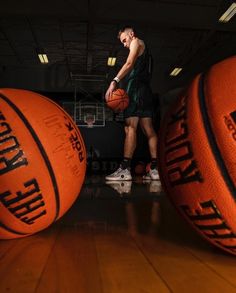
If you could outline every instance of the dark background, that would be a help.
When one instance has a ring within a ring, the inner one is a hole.
[[[17,0],[9,0],[1,3],[0,14],[0,87],[21,88],[35,91],[43,94],[51,98],[63,106],[63,102],[71,102],[89,99],[103,103],[104,93],[110,80],[114,77],[126,58],[128,51],[122,47],[117,38],[117,30],[126,23],[134,26],[138,32],[138,36],[144,40],[150,49],[153,57],[153,71],[152,86],[155,96],[156,105],[160,104],[160,111],[156,110],[156,114],[163,113],[168,106],[191,81],[195,75],[206,70],[213,64],[235,54],[236,48],[236,17],[232,18],[230,22],[225,24],[219,23],[218,19],[233,1],[219,0],[134,0],[125,1],[95,0],[53,0],[47,1]],[[123,150],[123,136],[122,117],[117,121],[113,114],[107,110],[105,127],[89,129],[81,128],[88,149],[92,147],[98,150],[101,157],[114,158],[121,157]],[[147,146],[143,134],[139,133],[139,145],[134,157],[148,159]],[[49,64],[45,65],[40,63],[37,55],[38,51],[45,52],[49,59]],[[117,56],[117,65],[113,68],[107,66],[107,56]],[[174,67],[183,67],[183,71],[175,78],[168,75]],[[158,117],[155,125],[158,130]]]

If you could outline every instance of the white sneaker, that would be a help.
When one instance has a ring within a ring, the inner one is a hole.
[[[115,172],[105,177],[106,180],[117,181],[123,180],[127,181],[132,180],[132,177],[129,169],[126,169],[118,168]]]
[[[107,186],[108,185],[118,192],[119,194],[130,193],[132,184],[132,181],[113,181],[109,180],[111,181],[106,181]]]
[[[159,174],[157,169],[155,167],[154,169],[150,169],[148,173],[142,177],[144,178],[142,179],[149,180],[160,180]]]

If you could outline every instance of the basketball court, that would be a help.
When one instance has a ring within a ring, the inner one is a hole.
[[[0,241],[1,277],[0,292],[92,292],[151,292],[235,292],[236,284],[235,277],[236,271],[235,258],[210,245],[199,237],[178,215],[162,190],[159,181],[143,182],[139,176],[132,182],[125,182],[112,186],[106,184],[102,176],[87,176],[82,189],[80,196],[68,213],[60,220],[49,228],[35,235],[18,240]]]

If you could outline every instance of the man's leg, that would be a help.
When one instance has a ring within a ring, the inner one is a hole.
[[[151,160],[151,164],[150,168],[149,175],[151,178],[151,179],[155,180],[159,179],[159,175],[157,169],[157,146],[158,140],[157,135],[154,129],[152,122],[152,118],[148,117],[146,117],[140,119],[140,125],[142,129],[148,140],[149,152],[150,152]]]
[[[126,158],[130,158],[130,160],[133,156],[134,151],[136,147],[137,129],[139,118],[137,117],[128,117],[130,118],[126,118],[125,123],[126,123],[125,127],[125,131],[126,137],[125,135],[124,150],[124,157]]]
[[[124,151],[124,155],[123,159],[121,163],[121,168],[124,169],[129,169],[130,171],[131,160],[133,156],[134,151],[136,147],[137,129],[139,118],[137,117],[130,117],[125,119],[125,132]]]
[[[147,138],[148,142],[149,150],[151,158],[157,158],[157,141],[158,141],[156,132],[155,131],[152,122],[152,118],[148,117],[146,117],[140,119],[140,125],[144,133]]]
[[[126,123],[125,128],[125,132],[124,153],[124,157],[119,168],[113,173],[107,176],[106,175],[106,180],[114,181],[121,180],[131,180],[132,178],[130,171],[130,166],[133,155],[136,145],[136,135],[137,127],[139,119],[138,117],[128,117],[130,118],[126,118],[125,123]]]

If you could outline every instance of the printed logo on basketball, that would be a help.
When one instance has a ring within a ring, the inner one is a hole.
[[[19,167],[28,165],[28,162],[24,152],[21,147],[19,142],[16,136],[13,135],[13,132],[9,123],[7,122],[5,117],[1,111],[0,114],[0,175],[2,175],[15,169]]]
[[[223,217],[221,213],[219,208],[218,208],[213,200],[202,202],[198,202],[201,208],[197,210],[193,209],[188,205],[184,205],[180,206],[184,213],[190,221],[192,221],[193,225],[202,232],[205,236],[210,238],[214,242],[223,248],[230,250],[234,253],[236,252],[236,236],[230,226],[228,226],[227,221]]]
[[[231,112],[229,116],[224,116],[224,122],[227,128],[230,132],[233,139],[236,141],[236,111],[232,112]]]
[[[81,163],[83,161],[85,157],[83,152],[82,145],[77,132],[72,123],[70,122],[72,121],[67,120],[67,117],[63,117],[68,121],[65,124],[65,125],[70,133],[70,141],[72,145],[72,147],[78,154],[78,156]]]
[[[0,194],[0,201],[7,209],[13,215],[24,223],[28,225],[32,225],[40,218],[46,214],[45,205],[37,180],[34,178],[29,180],[23,184],[25,190],[19,190],[16,192],[12,192],[10,189]]]
[[[52,115],[52,116],[45,118],[44,121],[46,126],[51,129],[52,133],[52,134],[57,140],[55,143],[56,146],[53,152],[56,153],[60,151],[66,151],[68,158],[69,156],[70,148],[68,148],[68,141],[71,145],[73,150],[77,152],[80,162],[82,162],[83,161],[85,157],[81,142],[77,132],[71,121],[65,116],[63,117],[64,121],[62,120],[60,115]],[[67,131],[64,130],[66,129]],[[69,132],[69,137],[68,135]]]
[[[80,176],[80,167],[78,163],[77,165],[77,160],[74,160],[76,155],[78,156],[79,162],[83,162],[85,158],[85,152],[81,141],[76,129],[73,124],[66,116],[57,115],[53,115],[44,119],[45,124],[50,130],[52,134],[55,139],[54,144],[55,146],[53,150],[54,154],[61,152],[64,156],[66,168],[71,171],[75,176]]]
[[[167,170],[169,183],[173,187],[186,184],[193,182],[203,182],[203,178],[197,164],[196,160],[194,159],[194,155],[191,141],[189,139],[189,131],[187,121],[187,113],[186,98],[188,97],[183,97],[181,100],[180,105],[172,115],[170,116],[164,141],[165,150],[164,159]]]

